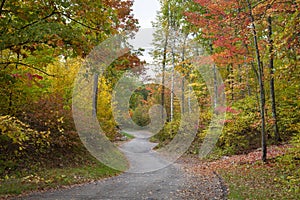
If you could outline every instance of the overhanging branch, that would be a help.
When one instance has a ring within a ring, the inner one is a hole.
[[[2,15],[2,11],[6,0],[2,0],[0,7],[0,17]]]
[[[59,13],[54,10],[53,12],[46,16],[40,19],[30,23],[20,28],[19,30],[21,30],[33,25],[41,21],[45,20],[50,17],[56,14],[57,14]]]
[[[40,72],[48,76],[55,77],[57,77],[53,74],[50,74],[46,72],[45,71],[31,65],[25,63],[19,62],[0,62],[0,65],[4,65],[7,66],[11,64],[17,65],[21,65],[35,70]]]
[[[68,15],[63,13],[61,13],[62,15],[66,17],[72,21],[81,25],[87,28],[97,31],[101,31],[103,30],[93,27],[92,27],[81,22],[79,22],[79,21],[72,18]]]

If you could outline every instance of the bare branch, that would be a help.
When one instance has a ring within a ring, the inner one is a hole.
[[[50,74],[46,72],[45,71],[31,65],[25,63],[19,62],[1,62],[0,65],[5,65],[5,67],[6,67],[11,64],[21,65],[26,67],[31,68],[44,74],[48,76],[55,77],[57,76],[53,74]]]
[[[2,0],[0,7],[0,17],[2,15],[2,11],[6,0]]]
[[[74,21],[74,22],[79,24],[87,28],[98,31],[102,31],[103,30],[93,27],[92,27],[83,23],[76,20],[72,18],[68,15],[63,13],[61,13],[62,15],[66,17],[72,21]]]
[[[56,14],[57,14],[59,13],[54,10],[53,12],[46,16],[40,19],[30,23],[26,25],[19,29],[20,30],[24,29],[37,23],[41,21],[45,20],[50,17]]]

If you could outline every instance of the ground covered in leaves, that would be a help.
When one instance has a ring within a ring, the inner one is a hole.
[[[97,180],[107,177],[115,176],[121,172],[119,172],[108,167],[104,165],[91,156],[87,151],[82,151],[85,153],[85,157],[82,155],[77,155],[73,154],[66,156],[61,159],[58,158],[57,160],[49,158],[49,162],[37,163],[32,163],[26,167],[22,168],[18,168],[6,174],[0,176],[0,199],[7,199],[18,195],[22,195],[36,191],[46,191],[52,189],[67,188],[76,185],[88,183]],[[73,158],[70,158],[71,155],[73,155]]]
[[[180,163],[182,163],[186,172],[191,175],[189,189],[185,193],[189,194],[193,193],[195,197],[195,200],[198,195],[198,199],[280,199],[300,199],[299,183],[300,179],[299,171],[300,163],[297,157],[289,158],[291,145],[282,145],[278,146],[270,146],[268,149],[268,157],[269,159],[267,163],[263,163],[260,161],[261,157],[261,150],[258,149],[247,154],[230,156],[225,156],[220,159],[212,161],[206,161],[200,160],[196,157],[188,156],[180,159]]]
[[[173,199],[263,199],[300,199],[299,182],[300,184],[300,165],[298,153],[293,154],[292,145],[282,145],[278,146],[272,146],[268,147],[268,163],[261,163],[261,150],[258,149],[246,154],[229,156],[224,156],[216,160],[201,160],[195,156],[185,156],[181,158],[176,162],[184,171],[185,181],[183,187],[173,194]],[[81,168],[69,170],[50,170],[47,175],[41,172],[19,178],[16,176],[1,180],[1,184],[2,192],[13,189],[10,193],[18,194],[26,190],[44,190],[61,184],[68,185],[80,182],[82,183],[116,174],[116,172],[105,170],[101,170],[104,166],[94,164],[89,168],[83,169]],[[4,198],[9,196],[1,196]]]

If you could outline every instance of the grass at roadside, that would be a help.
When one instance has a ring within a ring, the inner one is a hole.
[[[19,194],[30,191],[38,190],[42,190],[64,186],[88,182],[106,177],[113,176],[119,173],[119,172],[106,166],[95,160],[88,165],[78,166],[74,167],[56,168],[44,169],[29,171],[17,172],[13,174],[7,175],[0,179],[0,198],[9,195],[14,195]]]
[[[228,199],[253,199],[257,200],[276,199],[288,199],[292,200],[296,199],[300,199],[300,163],[299,159],[293,151],[287,151],[285,155],[278,156],[271,159],[266,163],[262,163],[261,161],[241,163],[234,165],[229,168],[223,169],[219,169],[218,171],[225,180],[229,189],[229,195]]]
[[[123,132],[122,130],[121,135],[125,136],[129,139],[133,139],[136,138],[132,135],[126,132]]]
[[[222,176],[229,187],[229,195],[228,199],[254,199],[258,200],[275,199],[300,199],[300,191],[293,187],[293,179],[283,172],[281,167],[274,162],[269,164],[255,164],[251,166],[247,165],[242,165],[232,168],[228,169],[225,171],[221,171]]]
[[[294,146],[288,144],[276,146],[274,145],[268,147],[268,162],[264,164],[260,161],[261,157],[261,150],[259,149],[246,154],[227,156],[222,157],[215,160],[201,160],[191,159],[195,162],[188,169],[189,172],[202,175],[205,174],[210,174],[216,171],[224,180],[224,182],[229,189],[229,194],[228,199],[241,200],[255,200],[288,199],[292,200],[296,199],[300,199],[300,154],[298,146]],[[191,162],[188,159],[184,162]]]

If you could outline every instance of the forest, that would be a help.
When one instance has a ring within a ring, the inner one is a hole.
[[[244,160],[231,171],[224,171],[221,166],[220,173],[228,183],[233,200],[236,190],[248,191],[248,187],[238,189],[237,185],[243,184],[247,185],[247,181],[238,176],[238,172],[253,174],[253,177],[265,177],[262,184],[272,185],[276,188],[262,187],[254,184],[254,189],[265,191],[263,195],[277,191],[269,196],[256,197],[256,199],[267,199],[278,198],[295,199],[299,197],[300,171],[300,70],[299,66],[300,52],[300,1],[294,0],[160,0],[161,8],[153,25],[155,31],[154,35],[152,56],[156,67],[160,74],[157,78],[161,84],[146,84],[135,90],[130,99],[127,115],[122,116],[121,123],[132,119],[137,125],[146,127],[151,121],[148,111],[154,105],[162,105],[162,110],[156,113],[166,120],[161,130],[150,139],[158,144],[155,149],[165,148],[180,133],[196,129],[195,137],[184,156],[196,156],[200,154],[199,147],[211,132],[210,123],[215,115],[221,119],[213,126],[221,131],[214,149],[202,158],[208,162],[237,155],[245,155],[254,151],[260,151],[251,161]],[[88,152],[79,137],[73,119],[72,110],[74,83],[82,64],[93,48],[115,35],[125,33],[127,38],[133,38],[139,29],[139,23],[132,13],[133,0],[96,0],[92,1],[76,0],[26,0],[22,1],[2,0],[0,7],[0,196],[23,193],[24,191],[48,189],[58,186],[85,182],[121,173],[100,163]],[[124,135],[114,117],[113,91],[122,75],[129,70],[136,75],[144,74],[146,62],[138,57],[144,52],[141,48],[139,51],[130,51],[115,60],[96,81],[95,103],[93,108],[100,125],[108,139],[112,142],[119,141]],[[185,118],[191,115],[196,100],[200,114],[196,116],[198,125],[183,124]],[[205,71],[201,71],[200,66],[206,66]],[[275,147],[279,153],[273,152]]]

